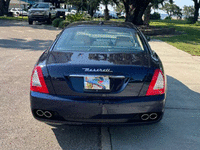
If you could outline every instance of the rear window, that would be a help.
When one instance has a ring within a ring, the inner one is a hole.
[[[57,42],[56,46],[54,47],[54,51],[96,51],[101,52],[101,51],[105,52],[109,52],[132,51],[143,51],[144,49],[140,37],[134,29],[123,28],[115,27],[76,27],[72,28],[69,28],[64,31],[61,36]]]

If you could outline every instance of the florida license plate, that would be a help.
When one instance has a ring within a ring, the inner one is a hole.
[[[84,89],[89,90],[110,90],[110,81],[108,76],[85,76],[84,79]]]

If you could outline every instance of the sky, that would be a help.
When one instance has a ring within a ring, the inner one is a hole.
[[[193,0],[174,0],[174,3],[181,8],[183,8],[184,5],[189,6],[194,6],[194,4]],[[157,11],[161,14],[165,14],[167,13],[161,10],[159,10]],[[155,11],[150,12],[152,13]]]
[[[194,2],[191,0],[174,0],[175,4],[182,8],[184,5],[189,6],[193,5],[194,7]]]

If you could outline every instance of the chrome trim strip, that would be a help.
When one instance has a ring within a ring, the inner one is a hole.
[[[84,77],[86,75],[69,75],[69,77]]]
[[[77,75],[71,74],[73,75],[69,75],[69,77],[80,77],[91,76],[89,75]],[[111,78],[125,78],[125,76],[111,76],[107,75]],[[100,74],[99,76],[101,76]]]
[[[108,76],[111,78],[125,78],[125,76]]]

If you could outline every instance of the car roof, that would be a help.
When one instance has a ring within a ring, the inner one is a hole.
[[[74,27],[80,27],[95,26],[100,26],[115,27],[121,27],[135,29],[137,30],[137,27],[133,24],[129,22],[124,22],[108,21],[78,21],[80,22],[75,22],[68,25],[67,28]]]

